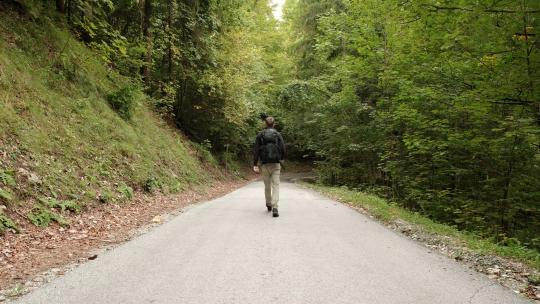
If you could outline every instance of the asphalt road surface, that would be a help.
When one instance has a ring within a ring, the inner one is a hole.
[[[223,197],[191,207],[183,214],[141,236],[112,250],[100,254],[97,259],[84,264],[20,299],[16,303],[199,303],[203,304],[262,303],[306,304],[310,303],[391,304],[485,303],[493,304],[532,303],[481,275],[398,234],[369,218],[341,204],[290,183],[281,184],[281,217],[273,219],[264,204],[262,182],[254,182]]]

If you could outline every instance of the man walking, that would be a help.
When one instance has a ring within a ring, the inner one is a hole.
[[[281,161],[283,161],[285,153],[285,147],[283,139],[281,135],[274,127],[274,117],[266,117],[265,122],[266,128],[257,135],[254,146],[254,166],[253,168],[254,172],[258,173],[262,172],[265,188],[265,195],[267,210],[272,211],[273,217],[279,217],[278,207],[279,195],[279,185],[280,179]],[[259,167],[259,160],[261,164]]]

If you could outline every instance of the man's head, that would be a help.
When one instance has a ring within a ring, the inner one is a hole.
[[[267,128],[273,128],[274,126],[275,121],[273,117],[268,116],[268,117],[265,118],[265,123]]]

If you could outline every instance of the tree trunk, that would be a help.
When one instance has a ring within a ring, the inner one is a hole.
[[[504,235],[508,234],[509,230],[509,223],[507,217],[509,206],[509,191],[511,184],[513,169],[513,161],[511,161],[508,166],[504,183],[503,188],[503,195],[499,212],[501,230]]]
[[[167,54],[168,58],[168,79],[171,80],[172,78],[172,68],[173,64],[172,59],[172,41],[170,35],[171,37],[172,25],[172,0],[168,0],[168,24],[169,38]]]
[[[504,178],[503,189],[503,195],[499,212],[501,230],[505,235],[509,233],[509,223],[507,218],[507,214],[510,208],[509,199],[509,195],[511,184],[513,178],[515,161],[515,151],[519,140],[517,136],[514,136],[514,138],[511,149],[512,149],[510,154],[508,158],[508,164]]]
[[[145,0],[144,5],[144,11],[142,31],[143,31],[143,36],[146,41],[146,54],[144,60],[145,63],[143,67],[142,72],[143,79],[146,85],[149,86],[151,68],[152,60],[152,33],[150,27],[151,27],[152,5],[152,0]]]
[[[56,8],[58,12],[64,13],[65,11],[65,7],[66,5],[65,0],[56,0]]]
[[[187,86],[187,79],[182,79],[179,86],[177,89],[176,104],[176,113],[175,118],[177,126],[181,129],[182,129],[185,124],[184,114],[183,109],[184,111],[184,105],[185,97]]]
[[[72,25],[71,24],[72,10],[72,0],[67,0],[67,16],[68,24]]]

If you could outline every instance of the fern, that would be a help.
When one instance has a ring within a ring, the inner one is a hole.
[[[59,214],[52,211],[45,206],[37,205],[33,209],[27,216],[31,223],[39,227],[44,227],[48,226],[51,222],[55,221],[62,226],[68,225],[69,223],[66,219]]]
[[[81,205],[74,201],[70,200],[58,200],[54,198],[47,198],[45,199],[40,199],[40,202],[44,205],[48,207],[53,208],[60,209],[62,212],[69,211],[76,213],[77,213],[82,209]]]
[[[7,190],[0,188],[0,201],[4,201],[7,202],[12,200],[13,198],[12,194]]]
[[[14,175],[13,171],[1,170],[0,171],[0,183],[7,186],[13,186],[17,183],[16,182],[13,176]]]
[[[118,191],[122,194],[125,199],[130,200],[133,198],[134,193],[133,189],[129,186],[123,183],[118,186]]]
[[[0,235],[1,235],[8,229],[12,229],[16,232],[20,232],[19,231],[18,227],[14,221],[4,214],[2,213],[0,213]]]

